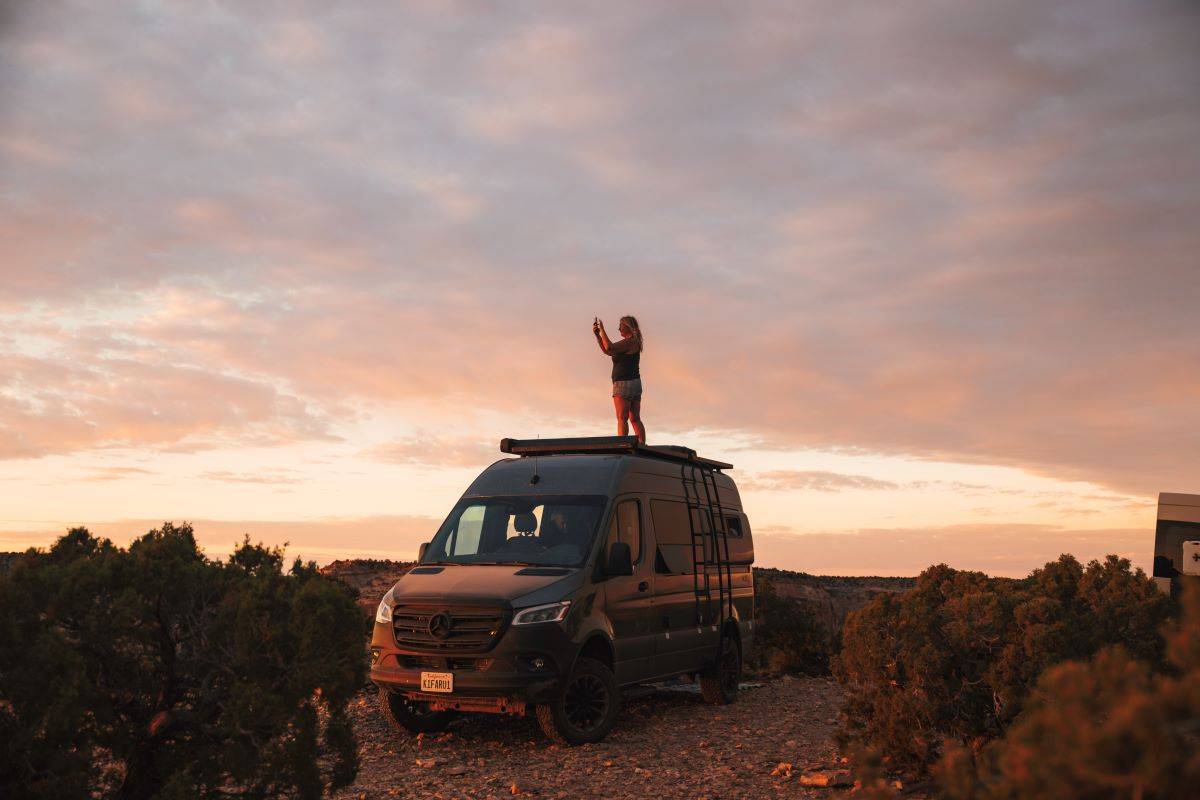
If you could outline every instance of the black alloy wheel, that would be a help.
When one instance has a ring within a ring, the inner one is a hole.
[[[538,705],[536,711],[539,723],[547,737],[560,744],[575,745],[600,741],[609,733],[615,721],[619,705],[619,690],[613,672],[602,662],[581,656],[566,681],[561,696],[553,702]]]
[[[564,702],[564,711],[571,724],[580,731],[591,731],[602,721],[611,700],[607,686],[593,674],[586,673],[576,676],[568,685]]]
[[[723,705],[733,702],[739,689],[741,674],[741,656],[739,644],[734,637],[726,633],[722,638],[718,655],[713,666],[701,673],[699,679],[702,696],[708,704]]]

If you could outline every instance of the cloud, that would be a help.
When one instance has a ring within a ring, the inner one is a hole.
[[[825,471],[776,470],[756,474],[750,478],[741,482],[743,489],[751,491],[803,491],[836,492],[851,490],[894,490],[902,488],[897,483],[861,475],[843,474]]]
[[[480,464],[489,463],[497,459],[498,453],[495,443],[484,443],[475,438],[446,436],[427,432],[419,432],[414,435],[371,446],[363,451],[362,455],[376,460],[398,464],[418,464],[432,466],[478,468]]]
[[[224,470],[211,470],[202,472],[198,475],[199,479],[227,483],[295,484],[303,482],[299,473],[294,470],[282,469],[271,469],[253,473],[243,473]]]
[[[202,449],[235,437],[240,444],[267,444],[307,439],[334,439],[325,419],[309,410],[302,401],[265,382],[217,371],[178,365],[129,345],[83,335],[50,356],[0,355],[0,458],[27,458],[99,447],[134,446],[180,450]]]
[[[90,482],[105,482],[128,479],[137,479],[142,476],[155,474],[153,471],[135,467],[125,466],[95,467],[80,479]]]
[[[589,337],[590,318],[636,312],[647,331],[645,417],[651,431],[725,428],[780,448],[819,448],[1004,465],[1142,494],[1200,484],[1200,376],[1181,366],[1200,362],[1200,234],[1190,221],[1200,216],[1199,18],[1188,4],[1018,2],[965,10],[932,0],[884,10],[825,3],[751,3],[735,14],[678,3],[467,10],[420,5],[291,9],[285,18],[265,7],[130,6],[98,13],[83,4],[34,4],[9,15],[0,31],[0,153],[7,191],[0,198],[0,235],[8,244],[0,272],[0,457],[26,458],[126,443],[160,449],[332,439],[372,416],[397,416],[433,429],[485,411],[610,429],[605,363]],[[411,458],[411,443],[398,442],[393,458]]]

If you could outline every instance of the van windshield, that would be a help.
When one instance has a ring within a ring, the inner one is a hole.
[[[422,563],[487,564],[523,564],[543,566],[581,566],[589,553],[606,499],[602,496],[558,496],[471,497],[460,501],[443,524],[428,547]]]

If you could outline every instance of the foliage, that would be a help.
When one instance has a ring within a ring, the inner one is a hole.
[[[1066,554],[1022,580],[1001,579],[938,565],[924,571],[910,592],[881,596],[848,617],[836,671],[847,691],[845,744],[879,751],[893,770],[922,778],[939,757],[945,740],[977,750],[1001,734],[1023,709],[1039,674],[1053,663],[1089,657],[1104,646],[1122,642],[1132,656],[1151,664],[1162,663],[1162,642],[1158,632],[1169,611],[1170,602],[1140,570],[1131,570],[1129,561],[1115,556],[1083,566]]]
[[[977,758],[964,747],[950,748],[938,770],[946,795],[959,800],[1015,800],[1019,798],[1092,798],[1129,797],[1151,800],[1194,796],[1200,783],[1200,594],[1199,590],[1186,597],[1182,620],[1169,634],[1170,670],[1156,675],[1152,665],[1136,659],[1121,645],[1103,649],[1088,662],[1072,661],[1052,667],[1041,676],[1023,714],[1010,727],[1003,738],[988,745]]]
[[[756,573],[755,578],[755,646],[750,652],[749,669],[770,674],[785,673],[798,673],[817,675],[827,673],[834,644],[832,633],[818,619],[808,601],[802,598],[782,596],[771,581]]]
[[[244,542],[225,563],[209,560],[198,550],[191,527],[166,524],[121,549],[79,527],[58,540],[48,552],[30,551],[0,582],[0,794],[8,799],[97,795],[116,798],[319,797],[325,789],[351,782],[356,772],[355,742],[344,709],[365,675],[360,619],[352,593],[298,561],[284,574],[282,551]]]

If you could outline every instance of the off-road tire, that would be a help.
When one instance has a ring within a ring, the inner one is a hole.
[[[552,702],[536,705],[536,714],[542,730],[549,739],[557,743],[571,746],[597,742],[606,737],[614,725],[619,708],[619,688],[613,673],[603,662],[581,656],[577,661],[570,675],[564,683],[562,695]]]
[[[702,696],[705,702],[712,705],[725,705],[733,702],[737,697],[741,674],[741,657],[740,648],[735,637],[727,634],[722,637],[721,649],[713,666],[699,673],[699,684]]]
[[[393,729],[406,731],[413,734],[440,732],[446,728],[456,714],[452,711],[429,711],[425,703],[411,701],[401,695],[390,692],[385,689],[380,689],[378,701],[381,712],[386,721]]]

